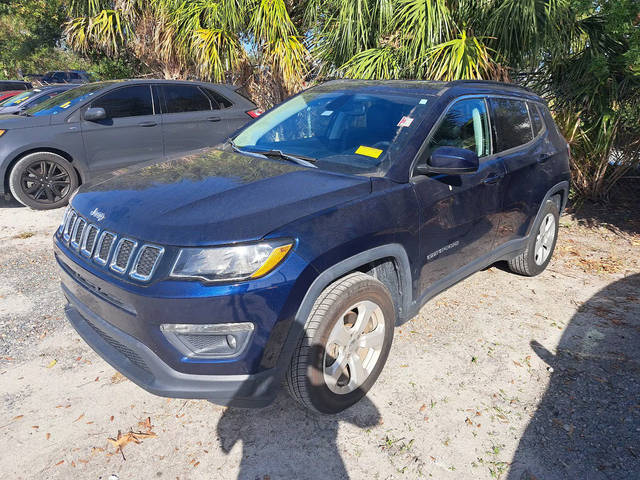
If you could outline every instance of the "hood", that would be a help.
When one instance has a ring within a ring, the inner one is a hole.
[[[113,176],[98,183],[82,186],[72,200],[72,205],[81,215],[97,224],[100,228],[148,242],[182,246],[215,244],[258,239],[272,231],[297,219],[369,194],[371,187],[369,178],[345,175],[304,167],[269,159],[263,159],[217,150],[205,150],[180,158],[138,168],[114,172]]]
[[[0,115],[9,114],[13,114],[13,113],[18,111],[20,107],[16,105],[17,106],[14,106],[0,107]]]
[[[0,115],[0,128],[8,130],[33,127],[45,126],[50,124],[51,120],[50,115],[36,116],[30,117],[11,114],[1,110]]]

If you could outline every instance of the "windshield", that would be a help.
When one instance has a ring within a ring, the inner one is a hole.
[[[388,90],[325,89],[320,87],[306,91],[279,106],[270,112],[260,117],[235,137],[234,144],[239,150],[256,153],[277,150],[290,155],[295,155],[315,161],[319,168],[357,174],[384,174],[389,169],[395,155],[401,154],[403,148],[414,134],[425,115],[429,96],[424,94],[403,91],[398,93]]]
[[[9,98],[1,103],[0,102],[0,107],[8,107],[15,106],[19,105],[39,92],[35,90],[30,90]]]
[[[105,87],[106,83],[93,83],[74,88],[64,92],[38,105],[27,110],[25,113],[32,116],[54,115],[67,110],[77,104],[89,98],[97,92]]]

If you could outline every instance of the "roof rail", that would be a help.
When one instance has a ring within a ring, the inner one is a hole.
[[[467,84],[474,85],[478,85],[497,86],[505,88],[513,88],[528,91],[526,92],[535,93],[527,87],[512,83],[503,82],[491,80],[456,80],[448,82],[448,86],[454,86]]]

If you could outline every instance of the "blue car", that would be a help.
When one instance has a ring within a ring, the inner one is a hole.
[[[322,413],[337,413],[358,401],[375,384],[389,353],[395,326],[412,318],[427,300],[475,272],[498,261],[506,261],[513,272],[531,277],[547,267],[556,243],[559,215],[567,201],[569,182],[569,151],[541,97],[512,85],[478,81],[441,82],[343,80],[326,83],[298,94],[250,123],[220,149],[207,149],[179,158],[119,171],[106,180],[82,185],[72,199],[54,239],[68,319],[83,339],[115,368],[149,392],[169,397],[200,398],[230,406],[261,407],[273,400],[281,383],[301,405]]]

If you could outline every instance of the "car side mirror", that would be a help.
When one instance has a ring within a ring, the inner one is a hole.
[[[422,165],[416,166],[416,173],[421,174],[436,173],[440,174],[453,175],[475,173],[479,167],[479,160],[478,156],[475,152],[465,149],[454,147],[443,146],[435,149],[432,153],[426,165]]]
[[[107,118],[106,111],[101,107],[93,107],[87,109],[84,114],[84,120],[89,121],[95,121],[102,120]]]

